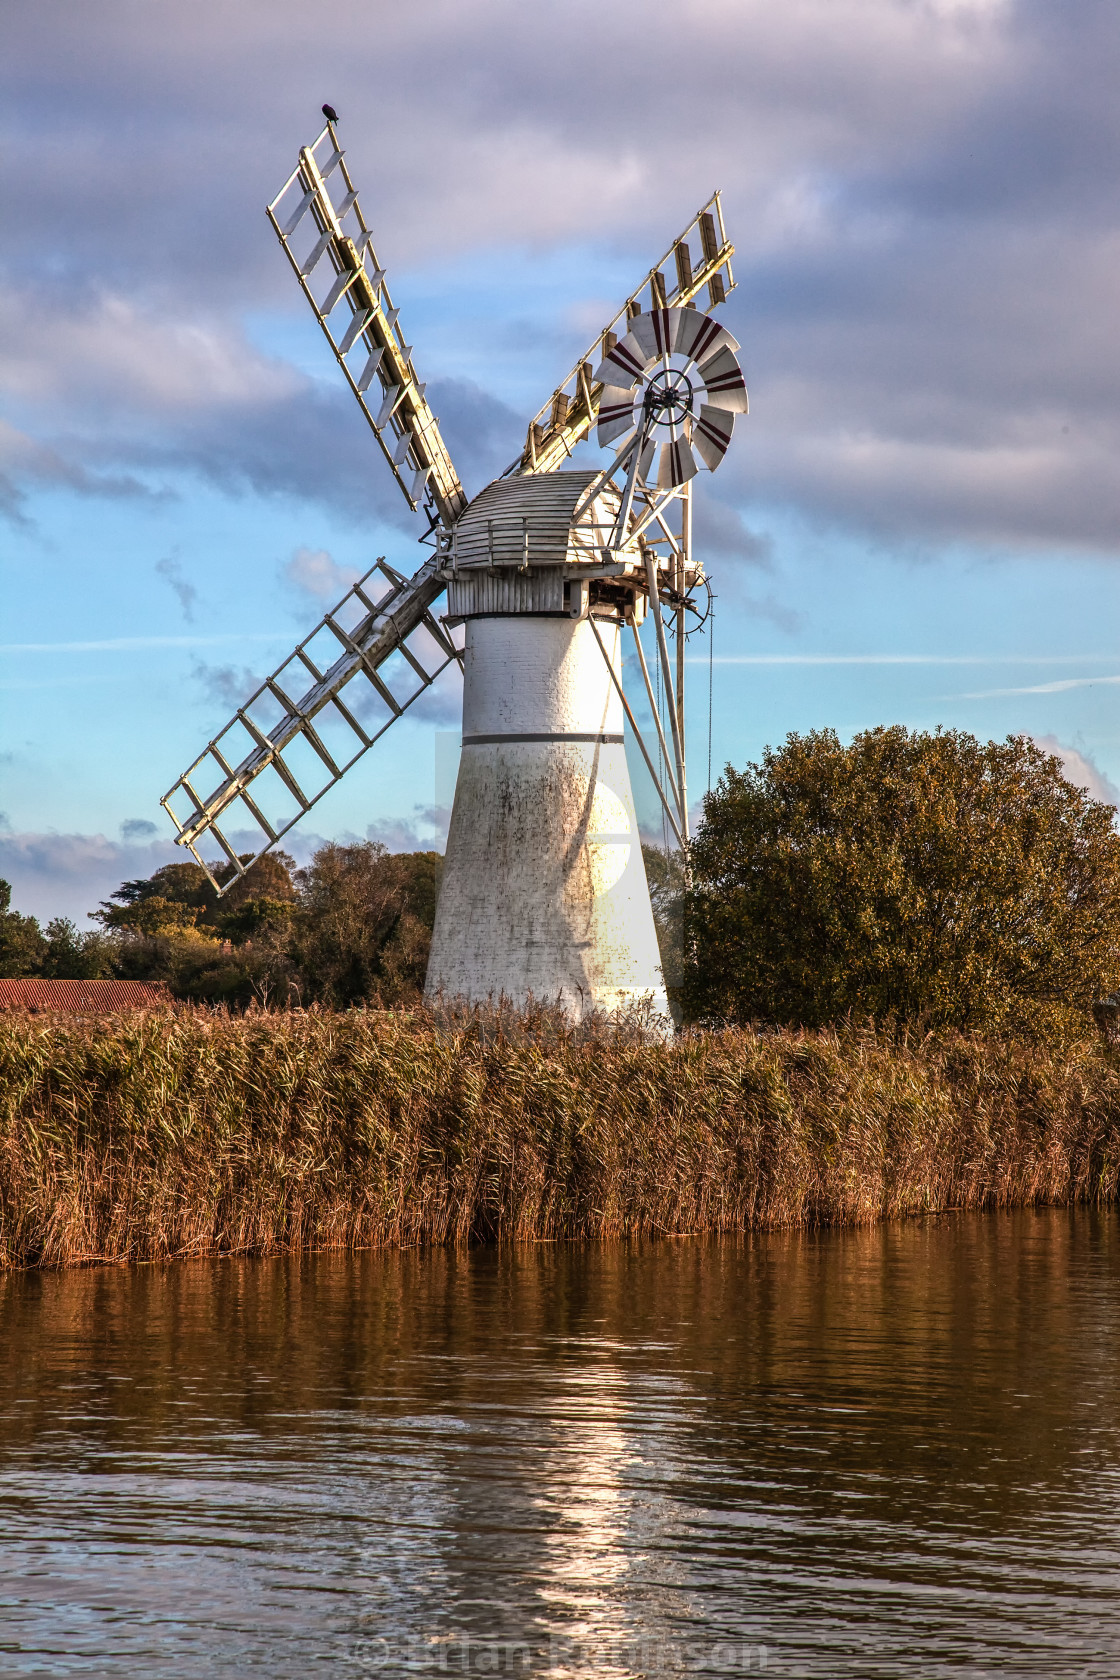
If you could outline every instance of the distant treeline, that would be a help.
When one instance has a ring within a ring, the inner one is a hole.
[[[194,862],[162,866],[149,878],[125,881],[92,918],[99,926],[83,933],[69,919],[54,919],[43,930],[35,918],[11,911],[9,884],[0,880],[0,978],[117,979],[164,982],[174,999],[240,1009],[256,1004],[272,1007],[412,1007],[421,1001],[443,862],[439,852],[389,853],[383,845],[365,841],[321,846],[303,869],[281,850],[266,854],[238,879],[231,863],[216,867],[215,876],[226,890],[219,898],[203,870]],[[679,865],[654,848],[644,848],[668,973],[679,981]]]
[[[422,1011],[222,1012],[186,1006],[102,1021],[0,1019],[0,1265],[22,1266],[373,1245],[649,1236],[739,1231],[1030,1203],[1115,1200],[1120,1179],[1120,1063],[1096,1038],[1056,1047],[948,1033],[690,1031],[671,1042],[619,1024],[576,1028],[543,1011],[531,1018],[486,1011],[459,1018]]]
[[[283,1007],[318,1003],[328,1007],[410,1004],[419,1000],[425,976],[442,860],[437,852],[393,854],[374,842],[323,845],[302,870],[281,850],[266,855],[240,878],[229,862],[214,872],[227,891],[219,898],[203,870],[193,862],[165,865],[148,878],[126,881],[94,915],[99,928],[83,933],[65,918],[50,922],[43,931],[34,919],[7,910],[7,883],[0,883],[4,913],[0,918],[0,976],[90,979],[105,977],[164,982],[175,999],[244,1008],[254,1003]]]
[[[1113,809],[1065,780],[1060,762],[1023,736],[986,744],[961,731],[866,730],[845,747],[831,730],[796,735],[740,772],[729,766],[708,798],[687,857],[644,849],[666,984],[678,1016],[688,1023],[821,1028],[848,1020],[1043,1039],[1076,1038],[1090,1026],[1093,1003],[1120,987],[1120,843]],[[220,898],[194,863],[165,866],[148,879],[125,882],[97,914],[98,930],[81,934],[66,920],[39,925],[7,909],[0,916],[0,976],[115,977],[165,982],[176,999],[231,1006],[414,1007],[422,994],[443,860],[435,853],[398,854],[364,843],[322,846],[304,869],[274,851],[237,879],[230,863],[220,873],[229,890]]]

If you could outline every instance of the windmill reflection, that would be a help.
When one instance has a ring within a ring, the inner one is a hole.
[[[757,1672],[763,1644],[774,1650],[773,1670],[815,1673],[1090,1672],[1101,1651],[1120,1658],[1120,1291],[1120,1230],[1115,1211],[1035,1210],[1018,1215],[711,1243],[590,1245],[292,1258],[0,1277],[0,1563],[10,1604],[4,1636],[29,1652],[76,1651],[89,1670],[138,1679],[170,1670],[228,1672],[230,1659],[274,1676],[430,1672],[622,1676]]]

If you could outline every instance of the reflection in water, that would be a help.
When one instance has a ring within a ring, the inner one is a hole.
[[[1119,1224],[1115,1213],[1052,1211],[742,1240],[204,1262],[0,1277],[0,1673],[98,1676],[527,1673],[609,1676],[758,1672],[828,1676],[1112,1675],[1120,1671]]]

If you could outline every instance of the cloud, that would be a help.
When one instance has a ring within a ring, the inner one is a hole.
[[[461,728],[463,699],[463,677],[458,663],[452,663],[410,706],[407,715],[411,721],[443,727]]]
[[[631,0],[528,7],[505,0],[440,1],[374,17],[360,0],[339,0],[329,37],[310,39],[293,0],[141,11],[119,0],[81,9],[46,0],[6,20],[3,137],[22,207],[7,233],[0,358],[12,439],[0,448],[0,498],[12,518],[35,487],[63,483],[83,494],[146,494],[186,472],[232,493],[306,498],[357,518],[410,523],[347,392],[255,342],[262,315],[289,329],[301,304],[262,211],[318,122],[309,87],[328,85],[343,114],[342,135],[391,277],[407,319],[410,287],[452,317],[459,358],[420,357],[460,471],[477,487],[516,451],[522,388],[575,355],[609,285],[622,294],[720,179],[739,277],[725,316],[743,344],[753,408],[717,481],[723,501],[794,507],[817,521],[900,543],[968,543],[1115,552],[1120,516],[1120,344],[1114,332],[1118,42],[1109,8],[1045,0],[694,0],[686,26],[702,50],[680,54],[681,13]],[[686,125],[649,123],[649,76],[669,76]],[[619,78],[639,37],[648,75]],[[407,168],[392,138],[408,133]]]
[[[36,439],[20,431],[0,416],[0,514],[19,526],[28,523],[25,509],[29,493],[35,489],[65,489],[89,496],[123,498],[128,497],[147,498],[152,494],[134,475],[93,472],[52,445]]]
[[[732,585],[730,592],[736,608],[736,621],[745,615],[751,619],[768,621],[790,635],[803,628],[808,622],[807,615],[783,602],[771,591],[761,596],[743,592]],[[718,605],[714,616],[717,620],[715,632],[718,636]]]
[[[33,653],[127,652],[140,652],[157,648],[185,648],[218,646],[233,643],[286,641],[287,631],[238,631],[214,635],[147,636],[116,637],[82,641],[30,642],[0,644],[0,654]]]
[[[207,700],[220,705],[229,712],[236,711],[260,686],[262,679],[248,667],[229,664],[216,666],[197,659],[193,663],[192,678],[201,688]]]
[[[720,597],[737,618],[745,615],[754,620],[765,620],[787,633],[795,633],[807,623],[806,614],[781,599],[773,588],[760,595],[750,588],[747,580],[774,571],[774,544],[769,534],[751,529],[740,511],[710,493],[697,496],[693,504],[693,537],[695,549],[711,572],[714,562],[719,562],[719,589],[714,595],[714,631],[719,635]]]
[[[846,655],[796,653],[797,654],[716,655],[714,663],[735,665],[854,666],[987,666],[1010,665],[1021,666],[1067,664],[1095,662],[1099,655],[1064,655],[1042,656],[997,655],[868,654]],[[984,691],[984,695],[1036,692],[1052,692],[1059,688],[1104,680],[1115,681],[1120,679],[1088,678],[1030,687]]]
[[[184,578],[181,564],[177,558],[169,556],[157,561],[155,571],[167,581],[178,599],[184,618],[187,622],[194,622],[194,608],[198,598],[198,590]]]
[[[147,819],[131,818],[121,822],[120,829],[122,840],[127,843],[134,843],[149,840],[159,832],[156,824]]]
[[[412,532],[414,518],[387,469],[379,466],[376,446],[340,377],[337,388],[305,382],[293,391],[261,401],[180,417],[143,441],[123,440],[118,449],[153,474],[169,479],[185,471],[230,496],[251,495],[319,504],[357,522],[379,521]]]
[[[252,348],[240,320],[187,337],[195,362],[185,370],[177,364],[178,345],[162,345],[162,360],[171,364],[164,375],[146,371],[147,346],[134,344],[124,331],[109,335],[91,356],[85,332],[59,333],[57,322],[65,300],[51,313],[36,302],[21,311],[10,298],[0,309],[0,378],[9,406],[21,414],[21,428],[0,416],[0,513],[22,521],[28,496],[37,489],[64,489],[82,495],[150,500],[181,492],[184,478],[198,480],[231,496],[250,494],[323,503],[356,520],[376,519],[407,529],[413,517],[387,471],[378,471],[376,446],[341,379],[321,384],[293,366],[268,360]]]
[[[966,693],[952,698],[971,699],[982,699],[1027,694],[1055,694],[1097,686],[1112,686],[1120,684],[1120,675],[1096,675],[1094,676],[1062,679],[1036,684],[990,689]]]
[[[1053,734],[1032,738],[1041,750],[1058,758],[1061,762],[1063,774],[1068,781],[1088,792],[1092,798],[1112,806],[1120,806],[1120,790],[1089,756],[1073,746],[1063,743]]]
[[[700,552],[726,560],[737,560],[757,569],[770,570],[773,564],[773,542],[769,535],[751,530],[747,525],[742,512],[710,494],[695,498],[693,514],[693,537]]]
[[[165,864],[191,862],[189,853],[168,838],[144,839],[137,831],[143,824],[134,819],[122,824],[122,841],[114,841],[101,834],[0,831],[0,876],[12,883],[12,908],[37,917],[43,923],[59,915],[81,920],[125,880],[146,878]],[[295,831],[285,837],[284,848],[302,865],[325,840],[318,833]],[[226,835],[238,851],[255,850],[257,837],[240,831]]]
[[[130,838],[117,842],[99,834],[6,832],[0,835],[0,875],[13,885],[12,907],[46,922],[56,916],[83,917],[127,879],[146,877],[164,864],[184,861],[185,854],[168,839],[136,842]]]
[[[234,322],[208,317],[196,306],[192,320],[170,314],[154,300],[95,290],[69,305],[49,287],[23,292],[13,288],[0,297],[0,378],[8,395],[30,409],[61,397],[68,403],[96,403],[103,414],[180,414],[267,401],[289,394],[299,383],[295,371],[255,351]]]
[[[320,602],[334,604],[344,596],[361,575],[355,568],[338,566],[327,550],[315,550],[305,547],[298,547],[283,568],[283,576],[287,582]]]
[[[235,26],[214,0],[147,24],[128,5],[110,3],[73,17],[65,62],[57,51],[58,4],[48,1],[14,22],[9,34],[14,134],[23,111],[57,107],[60,123],[37,136],[36,175],[73,218],[72,246],[99,271],[126,276],[138,258],[117,235],[123,214],[146,225],[151,268],[211,276],[222,289],[238,288],[276,252],[259,213],[292,165],[296,140],[310,139],[319,119],[309,88],[327,81],[339,106],[350,163],[405,252],[506,238],[512,206],[527,240],[623,236],[622,217],[661,234],[666,208],[695,207],[698,174],[706,185],[728,170],[785,225],[790,175],[825,157],[838,172],[859,168],[893,142],[895,163],[920,167],[931,136],[963,123],[994,78],[1021,65],[1009,6],[883,5],[879,0],[790,0],[778,9],[757,0],[703,0],[690,11],[690,29],[714,49],[681,58],[679,14],[632,0],[526,8],[507,0],[445,1],[372,19],[360,0],[339,0],[330,38],[310,39],[294,0],[243,0]],[[682,107],[704,111],[683,142],[679,125],[650,125],[646,81],[617,75],[639,31],[646,63],[672,76]],[[51,216],[43,201],[29,194],[19,241],[49,269]],[[398,133],[411,110],[407,169],[395,167],[383,138]],[[369,95],[372,74],[391,60],[398,73],[378,94],[376,128]],[[120,178],[106,166],[127,145],[134,169]],[[110,127],[105,113],[114,108],[129,120]]]
[[[528,415],[520,415],[493,395],[470,380],[444,378],[433,380],[428,387],[427,398],[440,423],[440,428],[457,471],[469,495],[475,494],[504,470],[523,448]]]
[[[412,818],[393,818],[376,821],[367,827],[366,838],[384,845],[390,852],[441,851],[445,848],[451,813],[450,807],[422,806],[417,805]]]
[[[462,717],[463,678],[458,664],[454,661],[408,706],[403,722],[460,728]],[[346,705],[364,726],[383,723],[386,715],[385,705],[372,686],[358,675],[345,690]],[[400,703],[418,688],[418,679],[414,671],[397,655],[393,655],[380,669],[380,675]],[[425,650],[420,645],[410,644],[418,658],[424,662]]]

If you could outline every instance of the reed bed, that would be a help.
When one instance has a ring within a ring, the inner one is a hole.
[[[692,1033],[666,1043],[632,1028],[568,1029],[555,1020],[356,1011],[226,1014],[184,1007],[95,1021],[9,1017],[0,1021],[0,1267],[19,1267],[320,1248],[615,1237],[865,1221],[953,1209],[1115,1199],[1120,1179],[1120,1061],[1098,1040],[1052,1048],[963,1037],[881,1037],[870,1031]]]

